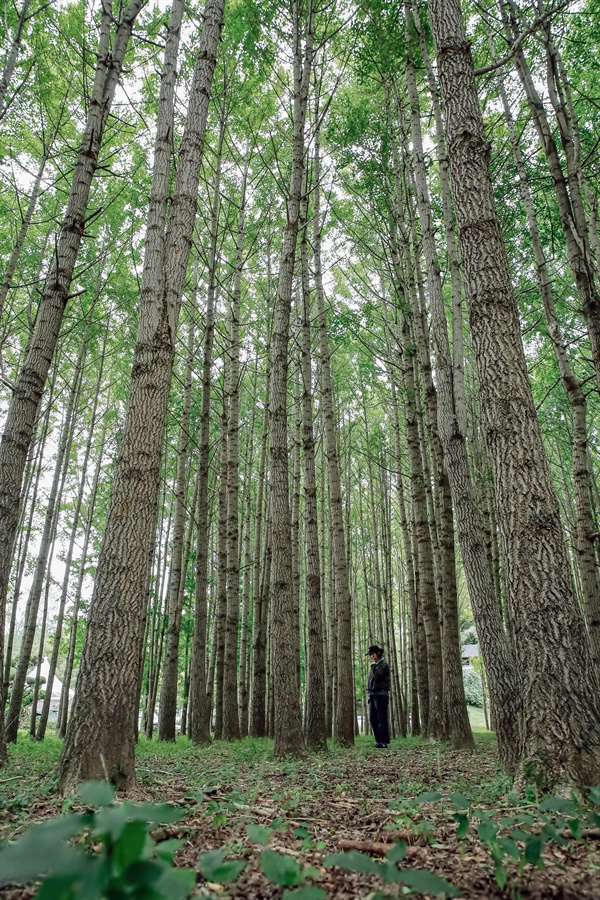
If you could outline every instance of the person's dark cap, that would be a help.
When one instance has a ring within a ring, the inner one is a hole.
[[[383,655],[383,648],[378,646],[379,645],[371,645],[368,650],[366,654],[366,655],[370,655],[374,653],[376,653],[379,655]]]

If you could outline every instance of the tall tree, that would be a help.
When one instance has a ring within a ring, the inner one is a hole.
[[[466,39],[460,0],[432,0],[429,7],[445,111],[451,176],[466,284],[470,322],[488,447],[492,461],[497,508],[509,596],[515,629],[515,652],[523,686],[522,744],[519,761],[522,774],[548,787],[566,778],[580,785],[595,783],[600,777],[600,692],[575,595],[558,507],[530,387],[509,267],[492,189],[489,166],[490,146],[484,131],[469,44]]]
[[[179,153],[169,213],[165,230],[166,195],[164,168],[156,168],[148,223],[154,228],[148,231],[140,298],[140,316],[132,373],[131,387],[94,588],[73,709],[61,757],[61,784],[64,791],[84,778],[108,776],[126,787],[135,782],[134,743],[140,650],[143,637],[139,627],[144,614],[149,548],[156,516],[161,454],[181,301],[184,288],[196,214],[198,186],[210,96],[223,19],[223,0],[207,0],[191,85],[186,122]],[[173,137],[169,122],[172,100],[163,104],[157,128],[157,141],[167,150]],[[174,68],[175,59],[167,61]]]

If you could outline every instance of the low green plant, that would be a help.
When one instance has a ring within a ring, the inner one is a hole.
[[[399,868],[397,864],[403,860],[406,853],[406,846],[405,842],[399,842],[388,852],[383,861],[377,861],[366,855],[354,850],[331,854],[325,858],[323,864],[327,867],[336,866],[353,872],[376,875],[386,884],[401,885],[409,893],[414,890],[436,895],[440,894],[446,897],[459,896],[461,892],[457,887],[434,873],[427,870],[407,869]]]
[[[194,870],[173,867],[173,856],[183,842],[178,840],[167,840],[157,844],[149,831],[157,824],[170,824],[179,819],[183,811],[165,803],[114,803],[115,789],[107,782],[84,782],[79,789],[80,800],[89,807],[98,807],[84,812],[69,812],[31,827],[19,838],[0,849],[0,886],[11,884],[27,884],[40,881],[41,885],[36,895],[39,900],[118,900],[137,897],[141,900],[176,900],[187,897],[195,884],[196,876]]]

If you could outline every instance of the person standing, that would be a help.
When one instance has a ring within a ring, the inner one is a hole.
[[[375,741],[375,747],[379,749],[388,748],[390,739],[389,734],[388,714],[390,679],[390,671],[388,663],[383,657],[384,649],[376,645],[371,645],[366,653],[371,658],[371,670],[369,674],[367,687],[369,695],[369,715]]]

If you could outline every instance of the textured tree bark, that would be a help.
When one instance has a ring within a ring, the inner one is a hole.
[[[313,423],[310,294],[307,223],[308,211],[308,196],[305,192],[302,207],[301,256],[302,276],[302,315],[301,366],[302,388],[302,438],[304,469],[306,566],[305,598],[308,636],[306,651],[306,698],[305,735],[307,746],[316,750],[326,749],[327,729],[325,711],[325,678],[323,653],[320,563],[318,531],[317,487]]]
[[[270,398],[270,330],[268,331],[265,353],[267,362],[267,370],[265,374],[265,396],[263,412],[261,447],[258,478],[257,503],[254,538],[253,604],[251,675],[251,698],[249,732],[252,737],[265,736],[265,718],[264,675],[266,662],[264,656],[266,649],[266,608],[264,604],[265,598],[261,582],[261,568],[260,564],[265,478]],[[267,516],[267,533],[269,532],[268,515]]]
[[[223,736],[223,692],[225,661],[225,648],[227,613],[227,473],[228,447],[228,360],[226,356],[224,361],[222,411],[219,450],[219,469],[217,539],[217,595],[215,619],[215,642],[216,650],[215,667],[216,671],[215,688],[215,738],[219,741]]]
[[[452,744],[455,749],[470,748],[474,745],[465,699],[459,638],[457,593],[455,571],[453,513],[450,492],[451,479],[448,470],[449,435],[442,439],[444,480],[443,489],[440,493],[440,502],[443,507],[441,522],[442,564],[446,570],[442,575],[443,588],[441,609],[442,615],[442,649],[444,668],[444,700]],[[410,102],[410,116],[413,150],[412,157],[415,179],[417,205],[420,222],[427,277],[427,284],[431,309],[444,310],[441,279],[432,221],[431,207],[428,190],[420,120],[420,108],[414,64],[411,53],[410,23],[412,19],[408,2],[404,2],[407,34],[407,50],[405,71]],[[438,380],[435,429],[441,440],[440,420],[445,416],[440,404],[444,403],[449,406],[450,415],[454,415],[453,385],[451,380],[444,385],[447,389],[442,400]]]
[[[596,530],[594,523],[590,481],[587,463],[588,453],[587,426],[587,401],[580,382],[575,376],[571,367],[556,314],[552,289],[552,283],[546,262],[535,214],[535,209],[524,161],[502,77],[497,75],[498,82],[509,133],[535,259],[537,279],[549,333],[554,347],[555,355],[563,386],[571,402],[573,427],[572,433],[573,481],[577,519],[576,557],[580,572],[584,606],[592,654],[596,668],[600,673],[600,580],[594,545]],[[490,40],[492,55],[494,56],[493,44]]]
[[[84,778],[107,776],[125,788],[135,783],[134,754],[134,711],[137,701],[139,660],[143,634],[140,630],[146,599],[146,580],[148,556],[155,519],[163,435],[175,349],[177,325],[192,241],[208,108],[223,18],[222,0],[207,0],[191,87],[186,123],[179,152],[165,239],[148,233],[140,298],[140,317],[133,365],[131,387],[94,588],[73,710],[63,748],[60,766],[61,789],[67,791]],[[156,197],[155,212],[161,207],[160,197]],[[161,119],[157,140],[162,134],[164,123]]]
[[[491,185],[489,169],[489,147],[478,102],[473,66],[458,0],[431,0],[429,7],[445,111],[452,182],[486,436],[493,469],[499,527],[506,570],[508,597],[514,616],[516,660],[523,687],[522,745],[519,762],[523,777],[549,787],[567,778],[580,785],[596,783],[600,778],[600,690],[585,636],[583,619],[577,607],[556,496],[554,492],[527,373],[513,288]]]
[[[302,27],[299,3],[293,0],[293,123],[292,170],[289,191],[286,201],[287,219],[284,229],[273,325],[273,351],[270,452],[272,485],[271,498],[273,564],[273,595],[271,615],[271,654],[273,682],[275,756],[302,752],[304,744],[302,728],[299,686],[296,677],[297,663],[294,637],[295,629],[292,590],[290,511],[288,473],[288,416],[287,407],[289,326],[304,169],[306,112],[313,53],[313,8],[311,3],[307,15],[304,51],[302,47]]]
[[[272,559],[272,536],[270,490],[267,503],[266,534],[263,557],[262,572],[258,600],[254,607],[252,659],[252,686],[250,718],[250,734],[254,737],[264,737],[267,733],[266,689],[267,683],[267,629],[270,600]]]
[[[334,740],[341,745],[351,746],[354,742],[354,722],[355,716],[353,696],[352,633],[351,601],[344,532],[339,456],[335,432],[332,379],[321,262],[320,166],[318,129],[315,135],[313,233],[314,273],[321,368],[322,403],[325,429],[329,498],[329,508],[331,519],[331,549],[335,572],[335,594],[330,581],[330,617],[334,606],[335,612],[335,626],[336,666],[330,666],[330,677],[334,679],[335,695],[332,699]]]
[[[242,276],[244,264],[244,249],[246,202],[246,189],[250,156],[248,151],[245,159],[242,177],[236,246],[236,256],[230,317],[230,328],[228,352],[229,404],[227,474],[227,560],[226,577],[227,607],[225,641],[225,669],[223,687],[223,738],[230,740],[240,738],[240,727],[238,705],[238,653],[240,598],[239,529],[239,428],[240,406],[240,331]]]
[[[188,329],[186,372],[183,393],[183,402],[177,452],[177,465],[175,489],[175,509],[173,533],[173,547],[170,566],[170,591],[168,603],[168,617],[167,640],[160,697],[159,720],[159,740],[174,741],[176,737],[176,723],[178,692],[179,662],[179,650],[182,614],[183,593],[181,589],[185,581],[185,571],[183,567],[185,522],[189,513],[186,497],[192,382],[192,373],[194,361],[195,325],[193,314]]]
[[[131,0],[117,24],[113,18],[111,1],[105,0],[102,16],[95,77],[86,125],[73,175],[65,217],[58,236],[52,263],[40,301],[35,327],[22,368],[15,385],[0,446],[0,607],[5,608],[23,476],[29,449],[39,415],[42,397],[58,340],[79,250],[84,233],[90,188],[97,166],[102,138],[135,20],[145,0]]]
[[[220,117],[215,167],[215,186],[211,222],[208,268],[208,283],[204,334],[200,439],[198,457],[198,523],[197,527],[195,605],[190,676],[190,720],[189,733],[194,744],[210,743],[210,731],[211,707],[208,699],[213,687],[208,688],[206,666],[208,592],[207,585],[209,534],[209,512],[208,493],[210,446],[210,413],[211,379],[215,318],[214,310],[216,285],[218,228],[219,222],[221,169],[225,126],[224,116]]]

